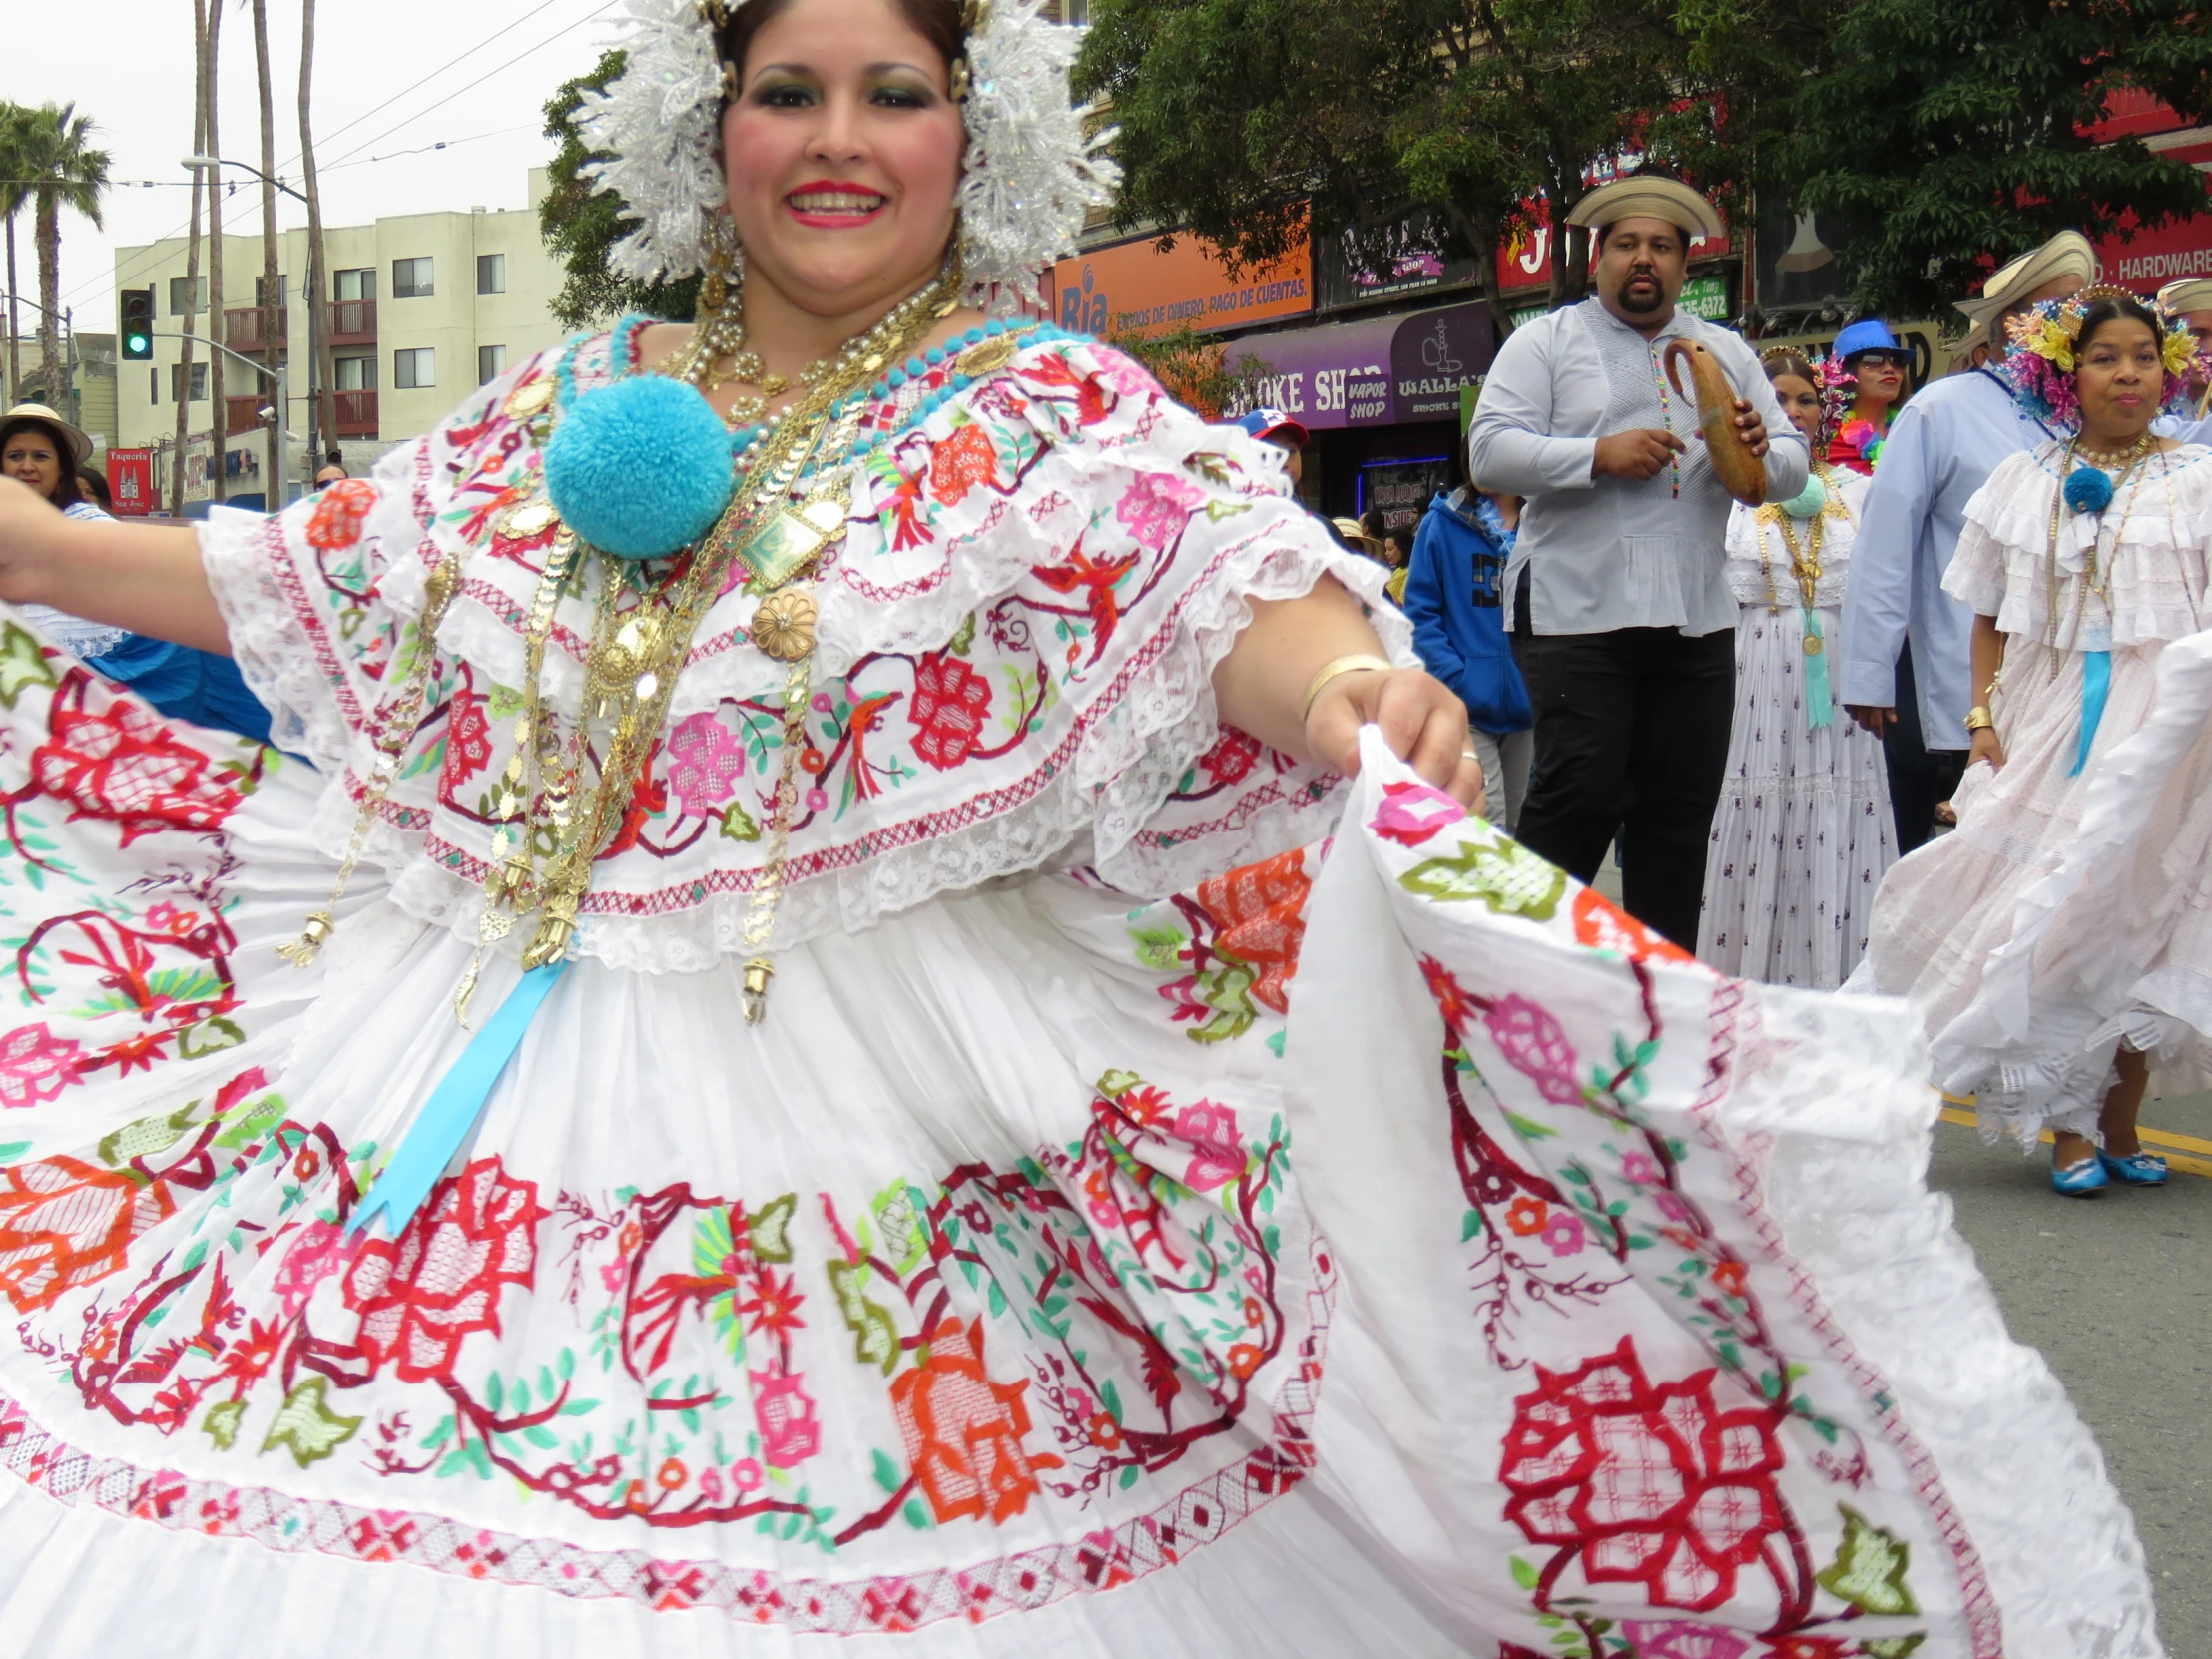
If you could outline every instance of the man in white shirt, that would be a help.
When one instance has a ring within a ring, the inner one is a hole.
[[[1534,709],[1536,755],[1516,833],[1524,843],[1587,882],[1617,837],[1627,909],[1685,949],[1695,949],[1710,825],[1724,778],[1734,695],[1733,641],[1738,607],[1724,580],[1724,534],[1731,503],[1700,442],[1694,398],[1671,390],[1661,355],[1679,337],[1710,349],[1737,393],[1735,424],[1765,467],[1767,499],[1790,500],[1806,485],[1808,445],[1780,412],[1754,353],[1737,335],[1676,309],[1692,239],[1725,234],[1712,204],[1677,182],[1638,175],[1598,188],[1578,202],[1567,223],[1591,228],[1593,297],[1515,329],[1490,367],[1469,434],[1470,473],[1479,488],[1526,498],[1505,590],[1514,597],[1513,648]]]
[[[1894,419],[1865,501],[1847,580],[1840,696],[1860,724],[1884,738],[1900,852],[1920,847],[1932,834],[1936,808],[1956,787],[1969,741],[1971,609],[1941,591],[1969,500],[2004,459],[2057,434],[2021,411],[2010,390],[1981,356],[2005,354],[2005,323],[2041,299],[2061,297],[2099,278],[2094,249],[2078,233],[2066,232],[1991,274],[1980,297],[1957,305],[1976,325],[1967,340],[1977,366],[1935,382],[1909,400]]]

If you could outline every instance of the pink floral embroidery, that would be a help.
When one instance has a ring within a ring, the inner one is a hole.
[[[1140,473],[1117,504],[1116,515],[1139,544],[1157,550],[1165,547],[1179,534],[1193,512],[1205,499],[1205,492],[1196,485],[1168,473]]]
[[[1198,1191],[1212,1191],[1240,1177],[1246,1166],[1246,1154],[1240,1142],[1234,1112],[1228,1107],[1204,1101],[1182,1109],[1176,1118],[1177,1135],[1191,1143],[1195,1153],[1184,1176],[1184,1184]]]
[[[1393,783],[1384,785],[1384,800],[1370,826],[1377,834],[1408,846],[1423,843],[1448,825],[1465,819],[1465,809],[1451,796],[1425,785]]]
[[[1515,1399],[1515,1419],[1506,1439],[1499,1477],[1513,1495],[1504,1512],[1533,1543],[1557,1545],[1562,1558],[1577,1558],[1590,1583],[1639,1583],[1652,1604],[1705,1612],[1732,1599],[1740,1570],[1758,1563],[1769,1538],[1790,1523],[1774,1481],[1783,1464],[1773,1410],[1756,1406],[1723,1412],[1712,1399],[1716,1372],[1709,1369],[1676,1382],[1648,1381],[1631,1338],[1563,1373],[1536,1367],[1537,1388]]]
[[[274,1285],[286,1320],[295,1319],[309,1300],[316,1286],[343,1265],[342,1230],[334,1223],[316,1219],[305,1226],[288,1249],[277,1272]]]
[[[817,1454],[820,1448],[821,1429],[816,1414],[816,1402],[804,1391],[802,1377],[775,1371],[749,1373],[754,1387],[756,1420],[762,1437],[762,1452],[771,1468],[790,1469]]]
[[[1559,1105],[1581,1105],[1583,1092],[1575,1077],[1576,1055],[1557,1020],[1539,1005],[1515,992],[1499,998],[1484,1016],[1485,1026],[1510,1065],[1531,1079],[1546,1100]]]
[[[679,723],[671,730],[666,748],[671,760],[668,783],[686,816],[703,816],[732,798],[734,781],[746,771],[746,752],[743,742],[717,719],[712,711],[699,711]]]
[[[1659,1185],[1663,1178],[1659,1167],[1649,1154],[1641,1151],[1631,1151],[1623,1155],[1620,1172],[1623,1180],[1636,1185]]]
[[[26,1108],[58,1097],[67,1087],[78,1080],[85,1060],[79,1041],[54,1037],[44,1022],[17,1028],[0,1038],[0,1108]]]
[[[1752,1652],[1749,1642],[1734,1631],[1697,1621],[1681,1620],[1660,1622],[1630,1620],[1622,1625],[1623,1634],[1633,1643],[1637,1659],[1743,1659]]]
[[[1572,1211],[1561,1209],[1553,1212],[1548,1222],[1542,1229],[1542,1240],[1557,1258],[1579,1254],[1585,1245],[1587,1236],[1585,1226],[1579,1215]]]

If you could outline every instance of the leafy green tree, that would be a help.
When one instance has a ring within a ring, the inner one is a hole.
[[[673,282],[641,283],[621,276],[607,264],[612,247],[629,228],[621,203],[579,173],[584,164],[607,158],[589,149],[574,121],[585,91],[603,91],[622,72],[626,55],[618,49],[606,51],[590,74],[565,82],[545,106],[545,135],[559,146],[549,169],[548,192],[540,208],[541,235],[567,275],[552,304],[553,315],[565,328],[582,328],[634,312],[685,321],[694,315],[699,282],[696,276]]]
[[[1749,174],[1776,57],[1820,25],[1808,0],[1092,0],[1093,27],[1078,68],[1079,91],[1111,100],[1125,177],[1121,222],[1185,228],[1218,241],[1245,265],[1275,257],[1304,234],[1304,202],[1324,231],[1344,226],[1359,257],[1386,260],[1407,237],[1475,258],[1481,282],[1493,283],[1495,242],[1524,223],[1523,201],[1541,194],[1560,218],[1585,194],[1584,171],[1603,158],[1639,148],[1652,161],[1696,164],[1703,184],[1731,189]],[[1553,264],[1552,298],[1573,297],[1585,284],[1583,239],[1573,238]]]
[[[1797,206],[1834,216],[1851,229],[1841,253],[1863,308],[1895,315],[1934,314],[1977,285],[1987,270],[2071,226],[2097,240],[2131,224],[2146,227],[2207,209],[2206,179],[2187,163],[2153,152],[2137,137],[2101,143],[2088,132],[2116,94],[2133,89],[2164,101],[2188,124],[2203,122],[2212,103],[2212,40],[2197,0],[1857,0],[1839,19],[1832,48],[1797,94],[1791,139],[1778,158],[1781,178]]]
[[[1109,343],[1143,363],[1175,400],[1210,420],[1222,419],[1232,407],[1249,404],[1259,378],[1266,372],[1265,363],[1247,352],[1231,358],[1228,345],[1201,333],[1186,323],[1171,331],[1153,336],[1130,334],[1112,336]]]
[[[23,170],[11,176],[25,181],[32,211],[40,293],[41,382],[51,398],[66,382],[55,319],[59,316],[61,214],[65,209],[87,219],[96,229],[102,226],[102,199],[108,186],[109,152],[92,147],[93,122],[70,105],[47,104],[27,111],[13,124],[12,163]]]

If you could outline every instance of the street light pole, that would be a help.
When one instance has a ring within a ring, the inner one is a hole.
[[[289,438],[287,406],[288,380],[286,369],[280,365],[274,367],[257,362],[210,337],[203,342],[273,382],[276,401],[275,417],[279,440],[279,451],[289,457],[286,442]],[[290,482],[288,463],[273,482],[277,499],[274,510],[279,511],[288,503],[285,497]],[[227,447],[227,411],[212,417],[211,424],[224,428],[223,439],[217,442],[216,450],[219,457]],[[150,337],[185,338],[192,337],[174,331],[150,330]],[[183,459],[180,455],[178,464],[181,478]]]
[[[0,298],[14,301],[27,306],[45,315],[48,319],[62,323],[68,347],[67,370],[68,383],[60,400],[67,405],[67,414],[73,424],[82,427],[81,408],[81,394],[77,385],[78,350],[73,327],[73,306],[57,312],[26,296],[0,290]],[[54,396],[54,389],[45,387],[48,397]]]
[[[307,303],[307,333],[308,355],[307,397],[309,402],[308,429],[311,447],[318,455],[320,438],[316,425],[318,407],[316,377],[320,360],[319,331],[323,321],[321,314],[321,274],[316,268],[310,243],[304,293]],[[253,165],[227,158],[195,154],[180,159],[187,171],[208,170],[211,174],[223,167],[239,168],[305,205],[308,200],[301,192]],[[288,432],[288,406],[279,417],[279,432]],[[289,379],[278,377],[279,396],[285,395]],[[312,477],[314,465],[303,465],[302,478]]]

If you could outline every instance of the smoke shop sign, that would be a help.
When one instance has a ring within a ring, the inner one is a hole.
[[[1063,328],[1096,336],[1165,334],[1185,326],[1201,331],[1237,327],[1308,313],[1313,309],[1310,244],[1302,237],[1286,257],[1263,269],[1246,268],[1234,276],[1218,245],[1184,234],[1165,252],[1149,237],[1058,262],[1053,272],[1052,313]]]
[[[1236,340],[1228,349],[1232,368],[1249,358],[1260,365],[1253,400],[1257,405],[1281,408],[1311,428],[1369,427],[1456,417],[1462,387],[1481,378],[1495,350],[1487,308],[1471,303],[1402,316],[1370,319]]]

